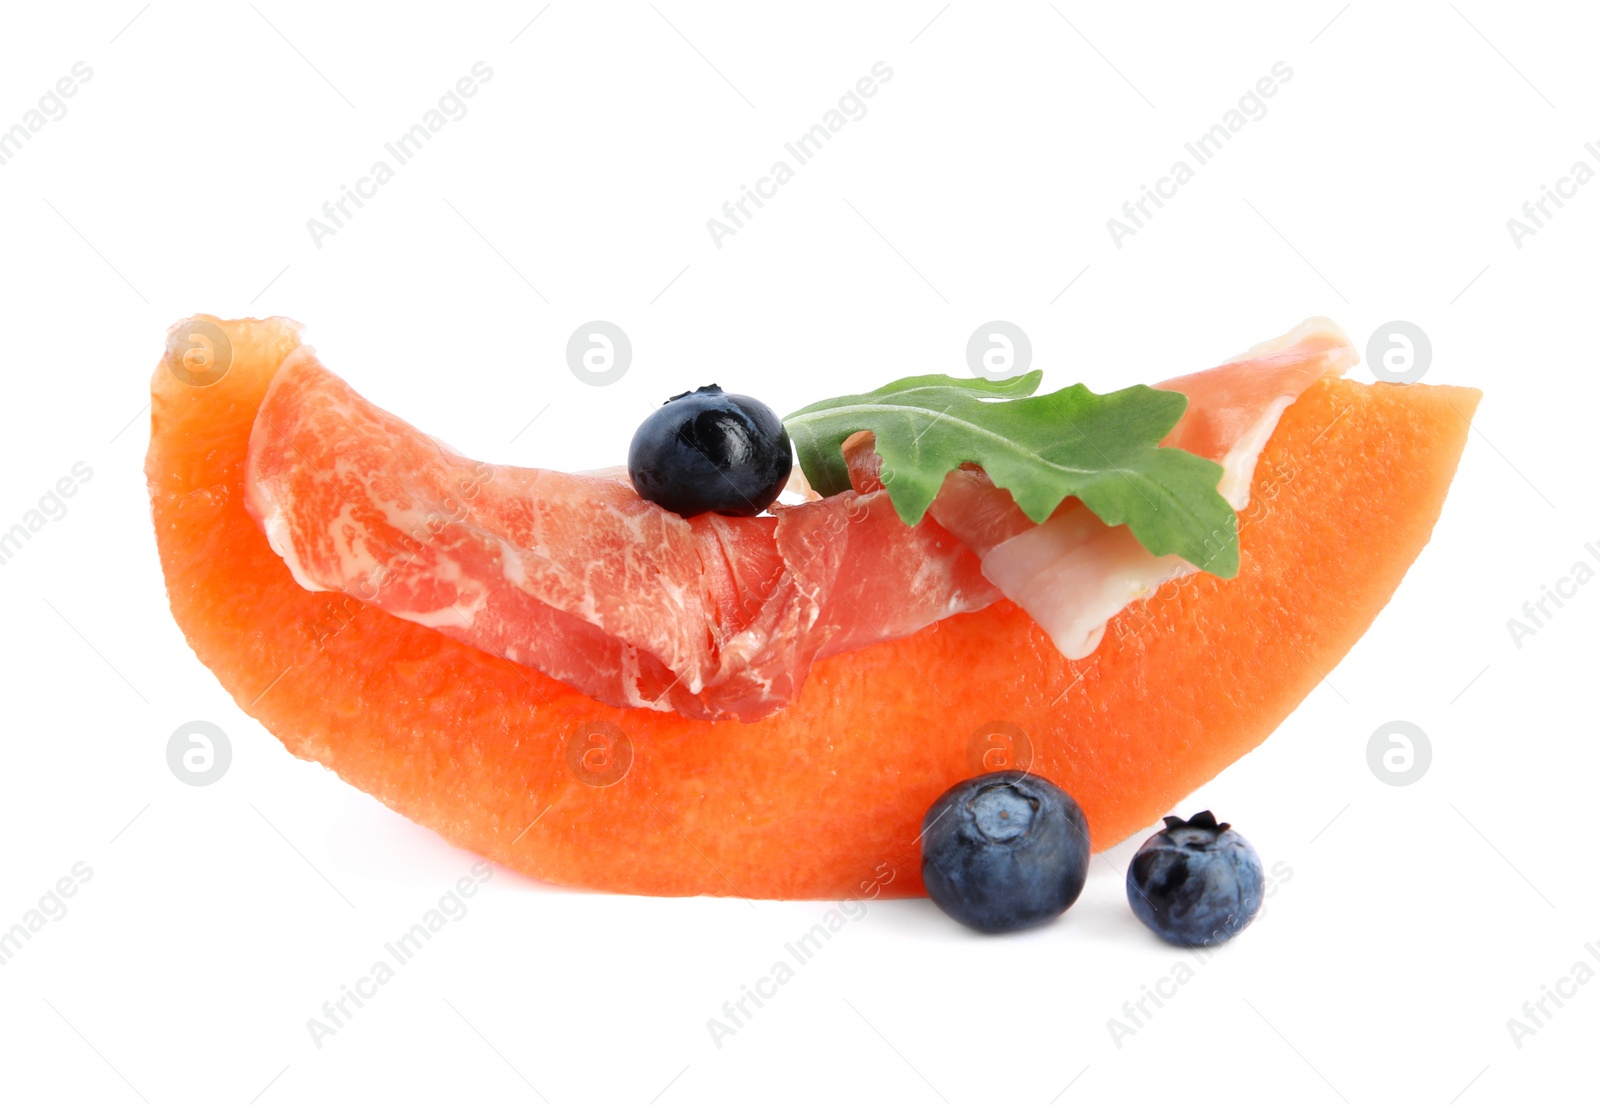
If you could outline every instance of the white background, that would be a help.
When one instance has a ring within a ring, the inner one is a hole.
[[[15,523],[80,460],[94,476],[0,573],[6,720],[0,799],[0,929],[18,921],[80,860],[94,876],[0,973],[0,1100],[22,1104],[656,1103],[967,1103],[1488,1104],[1567,1100],[1590,1083],[1600,984],[1586,984],[1519,1046],[1506,1025],[1600,942],[1600,895],[1591,873],[1597,584],[1587,585],[1533,636],[1514,643],[1506,624],[1600,542],[1594,492],[1596,234],[1600,183],[1586,185],[1519,247],[1506,224],[1600,140],[1593,16],[1578,5],[957,3],[752,5],[517,3],[432,7],[118,1],[88,5],[9,4],[0,20],[0,128],[16,123],[80,60],[94,75],[0,171],[0,293],[7,346],[0,531]],[[1260,923],[1204,965],[1145,934],[1127,910],[1120,881],[1136,839],[1100,857],[1081,902],[1054,927],[996,941],[963,933],[922,900],[876,903],[720,1048],[706,1025],[827,910],[825,904],[631,898],[564,892],[500,871],[450,927],[319,1050],[305,1025],[476,861],[278,746],[192,657],[167,611],[142,480],[148,381],[170,323],[197,311],[299,318],[328,364],[377,401],[475,457],[575,469],[619,461],[638,418],[667,395],[717,379],[780,410],[912,372],[962,372],[970,332],[997,317],[1024,327],[1049,386],[1116,386],[1202,368],[1317,313],[1337,318],[1361,346],[1385,320],[1415,321],[1434,345],[1427,380],[1480,386],[1487,394],[1435,540],[1369,634],[1268,742],[1179,807],[1213,807],[1286,870]],[[895,74],[854,121],[719,250],[705,225],[880,60]],[[319,249],[305,226],[480,59],[494,76],[418,157]],[[1293,79],[1145,228],[1116,247],[1105,224],[1281,60]],[[635,363],[619,384],[595,389],[566,369],[566,338],[589,319],[615,320],[632,337]],[[232,768],[205,789],[177,781],[164,757],[174,727],[199,718],[231,737]],[[1368,769],[1368,737],[1395,718],[1425,729],[1433,761],[1419,783],[1396,788]],[[1107,1024],[1184,961],[1195,973],[1136,1034],[1115,1041]]]

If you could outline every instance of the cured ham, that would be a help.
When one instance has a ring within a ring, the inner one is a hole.
[[[1197,569],[1175,556],[1151,556],[1123,526],[1109,528],[1073,499],[1036,526],[980,470],[967,466],[950,474],[922,524],[903,525],[880,482],[870,435],[845,444],[854,488],[832,496],[774,505],[770,515],[742,518],[704,515],[686,519],[640,498],[618,469],[587,474],[493,466],[468,459],[365,400],[301,346],[280,367],[261,405],[249,442],[245,504],[300,586],[343,593],[486,651],[540,670],[607,704],[678,712],[690,718],[756,720],[794,701],[815,661],[907,635],[940,620],[1009,598],[1030,613],[1068,658],[1092,653],[1112,615],[1169,579]],[[1224,365],[1164,383],[1191,399],[1184,416],[1165,441],[1222,463],[1220,490],[1235,508],[1245,507],[1257,457],[1285,408],[1319,376],[1342,373],[1358,359],[1347,339],[1327,320],[1315,320]]]
[[[1000,596],[970,551],[933,521],[907,529],[884,492],[840,495],[776,508],[771,516],[735,518],[706,514],[688,520],[642,499],[614,472],[587,475],[487,465],[462,456],[364,399],[302,347],[285,360],[263,401],[249,442],[245,505],[303,588],[338,592],[565,681],[609,705],[675,710],[693,719],[760,719],[793,700],[814,660],[906,635],[948,616],[985,607]]]

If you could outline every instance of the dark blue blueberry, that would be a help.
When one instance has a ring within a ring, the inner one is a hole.
[[[787,433],[773,409],[747,396],[725,393],[715,384],[673,397],[643,421],[633,437],[628,458],[629,477],[639,495],[685,517],[711,512],[731,516],[760,515],[776,498],[788,480],[792,465],[792,447]]]
[[[1165,817],[1166,828],[1149,839],[1136,851],[1126,877],[1127,895],[1134,914],[1163,939],[1178,945],[1199,946],[1221,943],[1242,931],[1257,916],[1263,901],[1265,876],[1256,850],[1226,823],[1218,824],[1211,811],[1203,811],[1185,821],[1173,816]]]
[[[1074,903],[1084,887],[1090,858],[1088,824],[1080,807],[1069,795],[1048,781],[1013,770],[974,777],[947,790],[928,810],[922,823],[922,874],[930,898],[948,915],[973,929],[988,933],[1009,932],[1041,924],[1056,918]]]

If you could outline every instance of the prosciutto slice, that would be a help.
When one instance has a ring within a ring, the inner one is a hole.
[[[973,553],[932,520],[914,529],[903,526],[885,492],[847,494],[775,508],[773,515],[738,519],[707,514],[687,520],[643,499],[615,472],[588,475],[496,466],[468,459],[362,398],[303,347],[281,366],[259,410],[247,460],[246,505],[299,584],[308,589],[341,591],[395,615],[551,675],[610,705],[675,710],[690,718],[755,720],[792,701],[815,660],[906,635],[948,616],[985,607],[999,597]]]
[[[1179,558],[1150,556],[1124,527],[1107,527],[1073,499],[1037,526],[976,467],[950,473],[923,523],[903,525],[882,486],[870,435],[845,444],[854,488],[838,495],[773,506],[770,516],[683,518],[638,497],[620,469],[586,474],[493,466],[467,458],[365,400],[301,347],[280,367],[256,417],[247,462],[245,504],[297,581],[308,590],[335,590],[519,664],[532,666],[607,704],[678,712],[690,718],[755,720],[793,701],[815,661],[914,633],[939,620],[1009,598],[1031,613],[1067,657],[1082,658],[1097,646],[1110,617],[1171,578],[1197,570]],[[1165,382],[1191,399],[1184,417],[1165,441],[1222,463],[1221,492],[1236,509],[1245,507],[1257,458],[1285,408],[1320,376],[1341,374],[1358,360],[1347,339],[1329,321],[1314,320],[1213,370]]]

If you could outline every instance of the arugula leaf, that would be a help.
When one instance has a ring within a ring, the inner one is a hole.
[[[1107,525],[1127,524],[1138,541],[1154,555],[1175,553],[1213,575],[1229,579],[1238,573],[1237,515],[1217,490],[1223,467],[1186,451],[1157,445],[1183,415],[1188,402],[1184,394],[1138,385],[1100,396],[1081,384],[1035,396],[1043,374],[1035,371],[1002,382],[928,375],[900,379],[871,392],[822,401],[798,410],[784,420],[809,483],[823,496],[847,490],[851,482],[840,446],[853,433],[870,429],[876,436],[875,450],[883,459],[883,481],[901,519],[912,527],[921,521],[947,474],[967,461],[981,466],[997,486],[1008,490],[1029,519],[1042,524],[1065,498],[1075,496]]]

